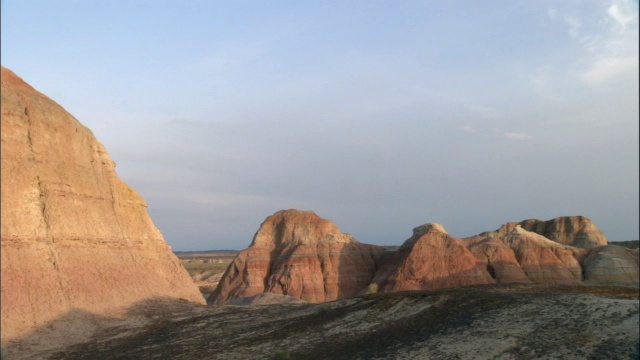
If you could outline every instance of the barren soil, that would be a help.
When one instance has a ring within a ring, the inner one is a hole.
[[[605,287],[520,285],[498,286],[492,285],[432,291],[378,294],[321,304],[291,304],[287,305],[207,307],[184,302],[158,301],[141,304],[120,319],[98,319],[94,321],[102,324],[86,342],[55,351],[50,349],[39,353],[24,340],[21,348],[15,344],[7,350],[16,358],[97,359],[311,359],[520,359],[542,358],[575,359],[635,359],[640,355],[639,336],[638,289]],[[45,331],[38,338],[48,338]]]
[[[199,288],[205,299],[214,291],[227,267],[237,255],[237,251],[227,250],[222,251],[185,252],[175,252],[181,263],[185,268],[194,282]]]

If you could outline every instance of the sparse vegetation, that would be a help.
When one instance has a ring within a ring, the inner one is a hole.
[[[378,284],[376,283],[370,283],[367,288],[368,294],[373,294],[377,293],[379,289],[378,288]]]
[[[275,353],[273,357],[274,360],[286,360],[291,359],[290,353],[287,351],[279,351]]]
[[[417,358],[450,359],[474,352],[476,358],[573,358],[610,359],[639,358],[638,341],[630,329],[637,327],[638,299],[637,288],[544,285],[534,284],[472,286],[438,290],[385,293],[321,304],[302,304],[259,306],[207,307],[195,306],[191,310],[184,303],[172,314],[163,309],[150,308],[144,313],[152,319],[160,313],[164,316],[142,327],[126,329],[120,327],[104,330],[90,342],[71,347],[49,357],[55,359],[86,358],[110,360],[115,353],[122,359],[151,358],[192,359],[199,358],[249,359],[258,354],[274,359],[342,359],[397,358],[400,353]],[[129,331],[128,337],[121,336],[123,331]]]
[[[316,313],[321,315],[325,315],[329,314],[332,310],[332,306],[331,305],[327,303],[325,303],[318,305],[318,309],[317,307]]]

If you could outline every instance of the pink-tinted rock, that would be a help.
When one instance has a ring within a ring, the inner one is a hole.
[[[459,286],[481,284],[490,284],[495,282],[486,269],[479,264],[475,257],[467,248],[465,242],[448,234],[440,224],[426,224],[414,229],[414,235],[404,243],[390,259],[386,261],[376,274],[372,282],[376,284],[381,292],[434,289]]]
[[[492,238],[477,242],[469,246],[469,249],[481,265],[485,267],[491,276],[495,279],[497,283],[516,283],[518,282],[527,283],[531,282],[522,269],[516,258],[514,251],[507,245],[497,238]]]
[[[580,264],[576,257],[578,257],[582,250],[570,246],[566,246],[550,240],[538,234],[524,230],[521,226],[516,226],[512,231],[505,235],[497,238],[508,247],[512,249],[518,263],[527,277],[533,282],[553,284],[573,284],[581,281],[582,271]]]
[[[479,241],[483,239],[504,236],[513,231],[517,225],[530,232],[534,232],[558,243],[581,248],[586,248],[603,246],[608,244],[606,237],[588,218],[581,216],[566,216],[544,221],[536,219],[530,219],[517,222],[511,222],[503,224],[498,230],[484,232],[478,235],[465,239],[471,242]]]
[[[257,232],[251,245],[248,249],[241,251],[226,271],[215,291],[209,299],[208,303],[223,304],[234,298],[252,296],[265,292],[287,295],[302,299],[309,302],[318,302],[329,301],[357,295],[368,285],[380,262],[384,251],[382,247],[358,243],[349,235],[342,233],[338,227],[328,220],[321,218],[311,211],[287,210],[277,212],[264,221]]]

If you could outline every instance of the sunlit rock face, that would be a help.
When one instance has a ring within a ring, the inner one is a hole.
[[[476,258],[469,250],[463,241],[448,234],[441,224],[426,224],[413,229],[413,234],[381,268],[376,274],[373,281],[382,292],[410,290],[422,290],[481,284],[491,284],[496,282],[486,269],[479,266]]]
[[[506,223],[497,230],[484,232],[478,235],[463,239],[458,239],[448,234],[442,225],[429,223],[415,228],[412,235],[378,271],[372,281],[382,292],[408,290],[435,289],[468,285],[516,283],[581,284],[627,286],[638,286],[638,251],[612,246],[601,246],[607,244],[606,238],[589,219],[579,216],[569,216],[546,221],[534,220]]]
[[[263,222],[255,235],[250,247],[240,252],[224,274],[216,290],[209,299],[209,303],[223,304],[234,298],[252,296],[265,292],[287,295],[310,302],[324,302],[354,296],[362,292],[370,282],[382,259],[384,248],[378,246],[359,243],[350,235],[342,233],[338,227],[329,220],[323,219],[311,211],[283,210],[271,215]]]
[[[576,284],[622,286],[638,286],[638,251],[608,244],[606,237],[588,218],[581,216],[567,216],[544,221],[534,219],[503,224],[498,230],[486,232],[464,239],[473,254],[491,270],[498,283],[521,282],[531,282],[557,284]]]
[[[527,231],[541,235],[548,239],[561,244],[582,248],[586,248],[604,246],[608,244],[606,237],[592,222],[591,220],[583,216],[565,216],[547,220],[530,219],[517,222],[511,222],[503,224],[498,230],[484,232],[468,239],[483,239],[504,236],[511,232],[518,226]]]
[[[2,340],[12,340],[72,310],[82,310],[98,314],[106,314],[115,309],[122,308],[142,300],[160,297],[177,298],[200,303],[204,300],[148,215],[145,202],[136,192],[119,179],[115,172],[115,166],[101,143],[97,141],[92,132],[56,103],[30,86],[12,72],[2,67],[1,184],[1,272]]]

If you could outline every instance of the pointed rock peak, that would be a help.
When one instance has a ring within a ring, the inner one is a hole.
[[[413,235],[414,237],[418,237],[429,232],[438,232],[446,234],[448,234],[446,230],[441,224],[435,223],[427,223],[413,229]]]
[[[320,217],[312,211],[306,211],[292,209],[288,210],[281,210],[266,218],[255,235],[251,246],[274,248],[279,246],[288,245],[294,246],[315,244],[323,242],[332,242],[341,243],[352,242],[353,238],[350,235],[342,233],[338,227],[329,220]]]

